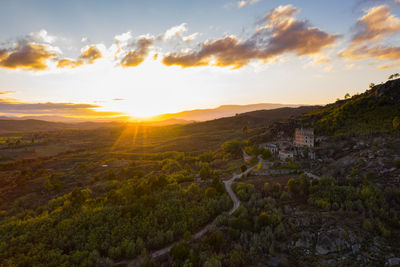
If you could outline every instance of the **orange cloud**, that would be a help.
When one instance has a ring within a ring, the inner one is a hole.
[[[345,57],[350,60],[360,60],[372,58],[380,60],[392,60],[396,61],[400,60],[400,47],[396,46],[388,46],[378,42],[400,31],[400,19],[392,14],[391,13],[391,9],[386,6],[382,5],[371,8],[364,13],[366,14],[359,19],[353,28],[354,32],[352,36],[351,42],[348,48],[340,53],[339,54],[340,57]],[[378,69],[390,68],[398,65],[399,64],[386,64],[378,66]]]
[[[8,94],[15,93],[15,91],[0,91],[0,95],[3,94]]]
[[[140,38],[139,38],[136,44],[136,48],[133,50],[127,52],[121,60],[120,65],[124,67],[135,67],[141,64],[145,59],[148,55],[150,48],[154,43],[154,39],[151,37],[144,36]]]
[[[370,58],[385,60],[400,60],[400,47],[379,45],[369,46],[365,45],[361,46],[351,47],[345,51],[339,54],[339,55],[343,57],[347,57],[352,60],[360,60]]]
[[[68,116],[91,117],[111,117],[125,114],[120,112],[107,111],[103,111],[95,110],[101,106],[89,104],[58,103],[53,103],[49,102],[45,103],[27,103],[10,100],[0,99],[0,113],[12,115],[22,114],[27,115],[53,115]]]
[[[57,66],[57,68],[75,68],[81,66],[85,64],[92,64],[98,59],[102,58],[102,54],[100,50],[98,49],[96,45],[92,45],[83,50],[81,54],[77,60],[63,59],[59,60]]]
[[[9,51],[4,49],[0,51],[0,67],[12,69],[16,69],[31,70],[36,71],[45,70],[48,68],[47,63],[48,59],[53,59],[57,56],[55,52],[53,52],[51,47],[46,45],[31,43],[19,43],[16,48]]]
[[[62,59],[58,61],[57,68],[67,68],[67,67],[71,68],[75,68],[80,66],[84,64],[84,62],[80,60],[76,60],[76,61],[68,59]]]
[[[81,59],[87,62],[87,64],[92,64],[98,59],[102,58],[102,54],[98,48],[94,45],[90,46],[85,50],[81,53],[80,58]]]
[[[261,22],[267,24],[260,29],[252,36],[248,39],[242,41],[234,36],[230,36],[215,40],[203,43],[197,51],[168,53],[162,61],[166,66],[177,65],[184,67],[189,67],[213,65],[220,67],[227,67],[240,68],[246,65],[252,60],[256,59],[265,61],[271,59],[285,53],[293,53],[298,56],[310,55],[319,53],[324,49],[334,44],[339,36],[329,34],[315,27],[311,27],[307,21],[299,20],[295,20],[295,14],[298,13],[298,9],[290,5],[285,6],[280,6],[267,14]]]
[[[400,30],[400,19],[395,16],[391,13],[391,9],[387,6],[382,5],[380,6],[373,7],[366,11],[365,15],[359,19],[354,27],[354,33],[352,37],[352,43],[357,44],[363,42],[372,42],[380,40],[389,35],[392,35]]]

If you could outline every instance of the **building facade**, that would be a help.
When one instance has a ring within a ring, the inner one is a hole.
[[[309,129],[303,128],[297,128],[295,131],[294,145],[297,146],[303,146],[314,147],[314,141],[315,143],[314,136],[314,129],[312,128],[307,128]]]
[[[284,161],[288,159],[294,158],[294,153],[291,151],[287,151],[281,150],[280,149],[279,154],[278,156],[280,160]]]

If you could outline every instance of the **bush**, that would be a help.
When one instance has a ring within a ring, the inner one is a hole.
[[[399,159],[394,162],[394,166],[398,169],[400,169],[400,159]]]
[[[274,233],[275,236],[278,240],[283,238],[284,236],[285,238],[286,233],[285,229],[282,223],[281,223],[275,228]]]
[[[235,139],[235,140],[224,142],[221,147],[223,151],[227,154],[231,155],[234,158],[241,158],[242,154],[242,148],[245,144],[245,142],[238,140],[240,139]]]
[[[290,193],[297,194],[299,191],[298,180],[297,182],[294,178],[290,178],[287,183],[287,188]]]
[[[290,197],[288,193],[284,191],[283,191],[280,197],[280,200],[284,201],[290,199]]]
[[[240,168],[241,172],[245,172],[247,170],[247,166],[246,165],[242,165]]]
[[[318,207],[325,210],[329,210],[330,208],[330,204],[327,200],[321,199],[317,199],[315,203],[317,206]]]
[[[370,232],[373,231],[374,227],[370,220],[369,219],[365,219],[363,222],[362,226],[365,230]]]
[[[215,188],[213,187],[208,187],[205,192],[206,197],[210,198],[214,198],[217,194],[217,192]]]
[[[170,253],[174,260],[183,261],[187,258],[189,254],[189,250],[188,246],[184,243],[183,242],[179,242],[172,247]]]
[[[248,201],[253,193],[255,192],[255,188],[254,185],[240,182],[241,183],[238,183],[235,189],[236,192],[240,200],[244,201]]]

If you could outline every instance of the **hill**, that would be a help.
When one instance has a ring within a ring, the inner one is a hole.
[[[319,106],[302,106],[295,108],[287,107],[268,110],[260,110],[248,112],[236,115],[236,116],[217,119],[199,123],[195,123],[189,124],[184,127],[187,129],[194,129],[200,131],[204,128],[206,128],[210,130],[214,129],[225,130],[236,130],[241,129],[246,126],[253,128],[263,127],[270,123],[285,120],[292,118],[301,116],[304,114],[309,113],[321,107]]]
[[[299,105],[284,104],[264,103],[258,103],[260,104],[238,105],[223,105],[219,107],[212,109],[201,109],[185,111],[177,113],[162,114],[153,118],[153,120],[161,121],[169,119],[174,119],[190,121],[205,121],[217,119],[219,118],[235,116],[236,114],[249,112],[259,110],[268,110],[281,108],[286,107],[298,107]]]
[[[53,122],[41,120],[29,119],[24,120],[4,119],[0,119],[0,134],[6,133],[27,132],[50,131],[72,129],[90,129],[102,127],[106,127],[115,126],[119,123],[107,122],[109,123],[91,122],[73,123]]]
[[[393,131],[393,120],[396,116],[400,116],[400,79],[390,80],[385,83],[377,85],[371,85],[370,89],[361,94],[355,95],[350,98],[337,101],[300,117],[297,122],[301,125],[307,127],[311,126],[315,128],[318,134],[325,135],[370,134],[388,132]]]

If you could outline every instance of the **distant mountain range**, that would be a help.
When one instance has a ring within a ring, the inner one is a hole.
[[[163,114],[150,118],[149,122],[145,122],[145,124],[161,126],[175,124],[184,124],[211,120],[226,117],[230,117],[242,113],[259,110],[267,110],[285,107],[299,107],[300,105],[266,103],[265,103],[259,103],[261,104],[238,105],[225,105],[210,109],[200,109],[178,112],[180,113],[173,113]],[[131,119],[127,116],[122,116],[114,118],[98,118],[94,119],[66,117],[60,116],[25,116],[21,117],[11,116],[0,116],[0,119],[11,120],[39,120],[53,122],[75,123],[88,122],[95,122],[128,121]]]
[[[87,122],[56,122],[32,119],[6,119],[0,117],[0,134],[23,132],[29,132],[48,131],[72,129],[93,129],[105,127],[118,127],[132,125],[161,126],[176,125],[170,127],[183,127],[180,129],[187,131],[195,131],[201,128],[211,131],[216,130],[235,130],[247,125],[251,127],[258,127],[275,121],[288,119],[294,116],[299,116],[319,108],[316,106],[302,106],[296,108],[286,107],[267,110],[259,110],[237,114],[233,116],[220,118],[201,122],[200,121],[189,123],[189,121],[178,119],[166,119],[163,121],[145,122],[139,123],[141,122],[95,122],[91,121]]]
[[[260,104],[238,105],[223,105],[216,108],[210,109],[200,109],[178,112],[180,113],[174,113],[164,114],[157,116],[153,117],[152,120],[157,121],[163,121],[171,119],[192,122],[197,121],[195,122],[206,121],[226,117],[230,117],[242,113],[259,110],[267,110],[280,108],[287,107],[298,107],[302,105],[283,104],[265,103],[258,103]]]

